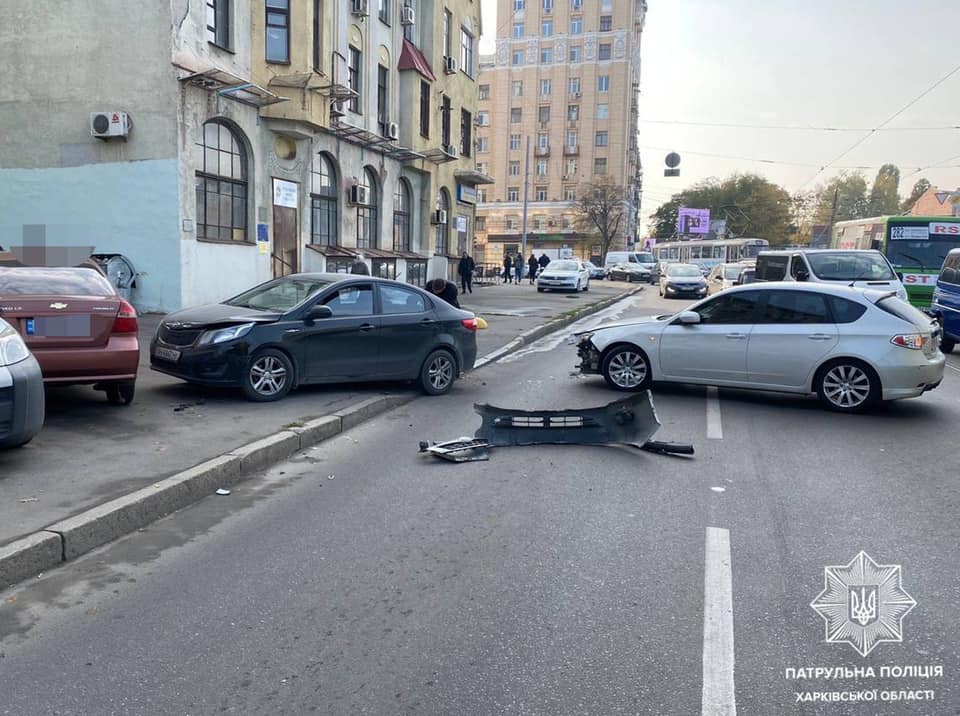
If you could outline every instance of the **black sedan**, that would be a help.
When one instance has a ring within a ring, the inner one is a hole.
[[[295,386],[307,384],[389,380],[417,380],[428,395],[446,394],[462,372],[471,368],[476,358],[478,321],[472,313],[458,309],[415,286],[367,276],[317,273],[292,275],[272,280],[224,302],[175,312],[162,319],[150,347],[152,369],[198,384],[241,387],[248,399],[261,402],[281,399]]]
[[[607,276],[609,280],[633,282],[649,282],[651,274],[650,269],[645,268],[638,264],[624,262],[615,265],[608,269]]]

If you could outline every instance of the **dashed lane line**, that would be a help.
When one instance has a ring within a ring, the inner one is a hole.
[[[729,530],[709,526],[706,530],[705,555],[703,652],[702,671],[703,680],[702,693],[702,716],[736,716],[734,669],[734,643],[732,597],[732,577]]]

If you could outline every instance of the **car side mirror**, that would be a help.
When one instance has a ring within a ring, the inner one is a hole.
[[[690,325],[699,324],[701,320],[700,314],[694,311],[683,311],[678,314],[678,320],[681,325]]]
[[[901,282],[904,280],[904,276],[903,272],[899,271],[897,271],[896,274],[898,278]]]
[[[307,313],[304,320],[311,321],[325,319],[333,317],[332,309],[329,306],[320,304],[321,305],[314,305]]]
[[[796,273],[795,277],[798,282],[804,282],[808,281],[809,277],[809,273],[805,270],[800,270]]]

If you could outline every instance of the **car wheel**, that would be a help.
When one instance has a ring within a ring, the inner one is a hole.
[[[267,402],[279,400],[289,393],[293,383],[294,372],[292,363],[288,356],[281,351],[274,349],[263,349],[255,353],[249,360],[243,381],[242,387],[245,397],[249,400],[256,402]]]
[[[860,412],[879,402],[881,394],[880,382],[874,371],[865,364],[851,360],[841,360],[827,364],[819,370],[815,383],[816,391],[822,403],[831,409],[841,412]]]
[[[425,393],[429,395],[443,395],[450,391],[457,376],[457,367],[456,360],[450,352],[442,349],[438,349],[429,354],[422,366],[420,374],[420,384]]]
[[[956,342],[950,339],[942,338],[940,345],[940,349],[942,353],[947,354],[951,353],[955,349]]]
[[[602,374],[608,385],[613,388],[624,391],[638,391],[646,388],[650,382],[650,374],[649,361],[641,350],[631,345],[621,345],[610,350],[604,358],[602,364]]]
[[[545,289],[541,287],[537,287],[537,291],[540,292],[544,292],[545,290]]]
[[[579,293],[581,290],[581,282],[578,280],[574,291],[575,293]]]
[[[129,405],[133,401],[135,394],[135,381],[123,381],[106,384],[106,396],[108,401],[113,404],[120,405]]]
[[[584,292],[588,292],[589,290],[589,279],[585,285],[584,284],[583,290]]]

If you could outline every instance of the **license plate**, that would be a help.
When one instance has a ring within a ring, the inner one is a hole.
[[[27,335],[52,338],[74,338],[89,337],[91,333],[90,315],[73,315],[69,316],[50,316],[25,319],[25,331]]]
[[[177,362],[181,355],[180,351],[157,346],[154,351],[155,356],[162,359],[173,362]]]

